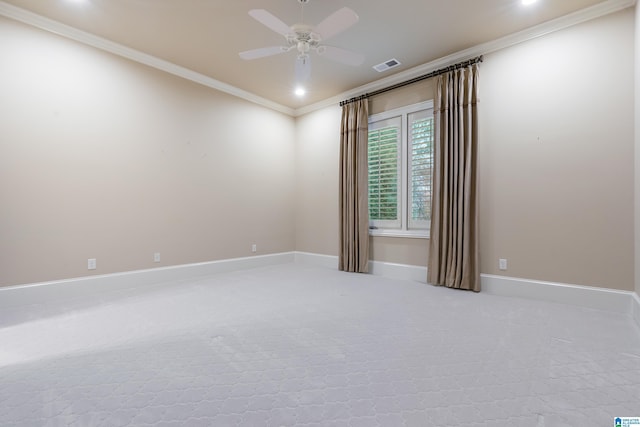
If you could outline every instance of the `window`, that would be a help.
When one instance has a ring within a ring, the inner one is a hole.
[[[431,212],[431,180],[433,160],[433,102],[430,101],[370,116],[368,140],[369,198],[370,234],[379,236],[428,237],[428,230]]]

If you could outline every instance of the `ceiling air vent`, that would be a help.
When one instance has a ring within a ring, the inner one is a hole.
[[[383,72],[395,67],[396,67],[402,64],[396,59],[390,59],[380,64],[373,66],[374,69],[379,72]]]

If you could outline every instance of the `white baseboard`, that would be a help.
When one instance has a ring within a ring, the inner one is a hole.
[[[417,266],[376,261],[371,260],[369,263],[369,274],[381,276],[394,279],[409,280],[426,283],[426,267]],[[295,262],[320,267],[337,269],[338,264],[338,256],[325,255],[303,252],[295,252]]]
[[[172,266],[152,269],[85,277],[0,288],[0,310],[4,308],[42,303],[81,297],[127,289],[137,288],[159,284],[164,282],[185,280],[214,274],[294,262],[295,257],[293,252],[275,254]]]
[[[633,316],[636,322],[640,325],[640,298],[633,292],[623,291],[594,287],[547,282],[527,279],[498,276],[482,274],[481,279],[482,292],[494,295],[539,300],[550,302],[579,306],[620,313]],[[426,283],[426,267],[371,261],[370,266],[370,273],[390,278],[411,280]],[[338,256],[321,255],[310,253],[295,252],[296,262],[331,268],[337,268]]]
[[[301,264],[309,265],[318,267],[327,268],[338,269],[338,257],[336,256],[327,255],[304,252],[295,252],[295,262]]]
[[[370,261],[370,274],[381,276],[394,279],[417,281],[418,282],[427,283],[426,279],[427,277],[427,268],[424,266],[420,266],[400,264],[375,261]]]
[[[630,315],[633,292],[624,291],[595,287],[565,284],[482,274],[481,279],[482,292],[495,295],[532,299],[591,308]]]
[[[639,329],[640,327],[640,296],[636,293],[633,294],[632,303],[632,317],[634,320]]]
[[[223,260],[104,275],[79,278],[0,288],[0,309],[11,307],[36,304],[128,289],[144,287],[171,281],[187,280],[208,275],[288,263],[297,263],[332,269],[337,269],[339,257],[303,252],[286,252],[276,254]],[[494,295],[540,300],[551,302],[581,306],[630,315],[640,328],[640,298],[636,293],[602,288],[563,284],[483,274],[481,278],[482,291]],[[426,267],[391,263],[376,261],[370,261],[370,274],[396,279],[409,280],[426,283]]]

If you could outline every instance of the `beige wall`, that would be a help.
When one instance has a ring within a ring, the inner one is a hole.
[[[435,79],[428,79],[417,83],[396,89],[382,94],[372,98],[369,104],[370,114],[374,114],[418,103],[425,101],[434,99],[435,93]]]
[[[306,252],[330,255],[337,255],[338,239],[338,193],[339,171],[339,132],[341,112],[339,107],[335,106],[310,113],[297,119],[296,126],[296,220],[295,224],[296,250]]]
[[[0,286],[238,257],[251,256],[251,244],[257,244],[257,255],[294,250],[294,154],[295,122],[293,118],[118,57],[0,17],[0,221]],[[97,258],[98,270],[87,271],[87,258]],[[153,252],[161,252],[161,264],[153,263]]]
[[[337,255],[337,199],[340,108],[336,105],[295,119],[33,28],[0,17],[0,203],[0,286],[156,267],[151,254],[161,252],[162,266],[249,256],[251,243],[257,243],[259,254],[294,250]],[[630,290],[634,288],[634,163],[633,67],[634,11],[630,9],[488,55],[481,67],[481,133],[480,168],[482,272],[519,277]],[[371,258],[375,260],[426,266],[428,239],[372,238]],[[432,98],[433,87],[427,82],[378,97],[371,104],[372,113]],[[509,271],[497,271],[497,258],[509,259]],[[99,269],[87,272],[86,259],[96,257]],[[636,204],[640,198],[640,179],[636,176]],[[636,226],[636,245],[640,245],[640,225]],[[640,258],[636,255],[635,266],[640,272]]]
[[[635,290],[640,296],[640,28],[638,24],[640,23],[640,7],[636,4],[635,11],[635,22],[636,24],[635,31],[635,113],[634,117],[635,121],[635,207],[634,216],[635,222]]]
[[[634,17],[632,8],[489,55],[481,68],[480,152],[481,272],[501,275],[497,267],[499,258],[508,258],[510,276],[628,290],[633,289],[633,93],[633,45]]]
[[[633,289],[633,95],[633,43],[634,19],[633,10],[629,9],[488,55],[481,67],[480,88],[481,93],[480,116],[481,142],[480,152],[481,266],[482,273],[627,290]],[[297,191],[297,250],[337,255],[337,204],[338,136],[327,129],[339,129],[340,113],[336,106],[297,119],[297,168],[299,181]],[[418,239],[374,239],[372,259],[408,264],[425,265],[427,241]],[[421,101],[421,96],[409,94],[406,89],[393,100],[389,94],[372,102],[372,110]],[[508,258],[509,268],[505,273],[497,270],[498,258]],[[319,200],[300,194],[309,191],[323,195]],[[307,218],[316,208],[327,214]]]

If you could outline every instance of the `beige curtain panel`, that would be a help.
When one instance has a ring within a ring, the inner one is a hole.
[[[478,130],[478,63],[474,65],[439,75],[436,84],[436,96],[434,108],[434,119],[435,123],[433,193],[428,270],[428,282],[435,285],[480,292],[478,244],[477,162]]]
[[[368,99],[358,101],[345,104],[342,109],[340,156],[339,223],[339,267],[340,271],[363,273],[368,272],[369,247],[368,180]]]

